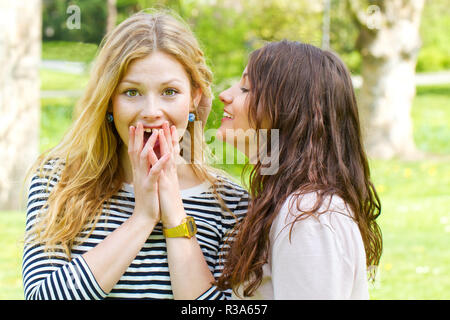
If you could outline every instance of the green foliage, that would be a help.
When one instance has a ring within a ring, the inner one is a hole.
[[[450,7],[448,1],[444,0],[434,0],[430,1],[426,1],[421,21],[420,31],[423,44],[419,54],[416,71],[420,72],[431,71],[435,71],[445,69],[450,69],[450,31]]]
[[[55,40],[76,41],[92,43],[99,43],[104,36],[106,25],[107,9],[105,0],[44,0],[42,4],[43,6],[43,19],[42,30],[43,40]],[[73,12],[66,13],[70,5],[75,5],[79,7],[80,11],[80,28],[68,29],[67,22],[73,14]]]
[[[206,56],[207,62],[211,69],[214,77],[212,90],[214,94],[212,117],[209,118],[206,127],[209,128],[217,128],[220,123],[223,107],[218,98],[220,92],[227,88],[230,84],[241,76],[247,62],[247,58],[250,51],[247,34],[248,26],[247,20],[241,18],[240,14],[229,8],[219,8],[215,6],[201,6],[197,7],[185,8],[190,13],[189,17],[184,17],[193,30],[200,42]]]

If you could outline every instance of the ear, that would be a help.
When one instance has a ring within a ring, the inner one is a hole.
[[[191,112],[195,111],[195,107],[198,107],[202,97],[202,92],[201,88],[195,88],[193,92],[193,104],[190,108],[190,112]]]

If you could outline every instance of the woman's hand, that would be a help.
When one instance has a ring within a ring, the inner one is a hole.
[[[164,164],[159,177],[159,184],[158,186],[161,215],[161,220],[165,228],[170,228],[179,225],[186,216],[180,194],[178,177],[177,172],[177,163],[180,151],[179,138],[175,125],[169,128],[168,122],[164,122],[162,130],[159,130],[159,136],[160,148],[162,157],[169,157],[168,161]]]
[[[165,164],[169,159],[169,155],[164,155],[159,160],[153,150],[158,135],[157,131],[153,133],[144,146],[144,131],[143,126],[140,122],[135,129],[132,125],[129,130],[129,137],[128,152],[130,159],[132,168],[135,197],[135,208],[133,214],[136,217],[142,218],[146,221],[150,222],[154,227],[160,220],[160,210],[158,190],[158,180]]]

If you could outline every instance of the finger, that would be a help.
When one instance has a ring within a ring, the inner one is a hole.
[[[136,152],[140,152],[142,150],[143,146],[143,142],[144,132],[142,123],[138,123],[135,136],[135,143],[134,147]]]
[[[130,126],[129,129],[128,153],[131,153],[134,149],[135,133],[135,129],[137,129],[133,126]]]
[[[154,151],[152,150],[154,149],[150,149],[148,153],[148,156],[151,166],[154,166],[158,161],[158,159]]]
[[[147,174],[150,169],[150,160],[148,154],[151,149],[152,151],[156,140],[157,134],[152,133],[152,134],[147,141],[144,146],[142,150],[139,154],[140,162],[141,167],[145,168],[147,170],[146,172]]]
[[[154,162],[154,158],[150,155],[156,156],[153,150],[156,141],[158,136],[157,132],[152,132],[151,136],[149,138],[144,146],[144,147],[140,155],[141,159],[141,164],[144,165],[147,170],[146,172],[148,173],[150,169]],[[145,162],[144,160],[145,157]]]
[[[159,138],[161,153],[161,155],[170,154],[170,152],[169,147],[164,134],[163,130],[159,130]]]
[[[168,145],[168,152],[172,152],[173,150],[172,144],[171,141],[172,139],[171,134],[171,130],[170,130],[168,122],[164,122],[163,127],[164,134],[166,141],[167,147]]]
[[[166,154],[160,158],[154,166],[152,166],[151,171],[150,169],[149,175],[152,180],[159,177],[160,174],[165,165],[169,159],[170,158],[170,154]]]
[[[154,130],[144,146],[142,153],[147,153],[148,151],[153,149],[155,144],[158,137],[158,133],[155,131]]]
[[[176,127],[177,126],[171,126],[171,130],[172,144],[173,150],[175,154],[179,154],[180,153],[179,138],[178,133]]]

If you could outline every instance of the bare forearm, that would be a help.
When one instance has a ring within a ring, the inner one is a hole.
[[[154,222],[148,219],[144,219],[132,215],[132,216],[94,248],[84,254],[83,257],[94,275],[101,288],[108,294],[114,286],[119,280],[138,253],[155,226]]]
[[[208,267],[200,247],[195,237],[190,239],[186,238],[166,238],[171,283],[173,294],[175,299],[180,299],[191,300],[196,298],[210,288],[214,280],[214,278]]]

